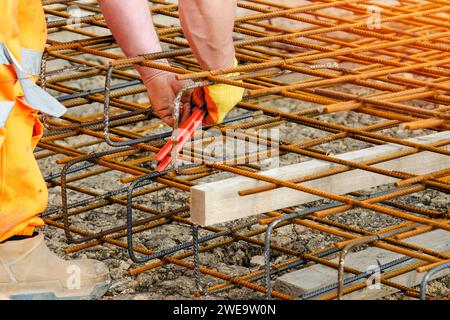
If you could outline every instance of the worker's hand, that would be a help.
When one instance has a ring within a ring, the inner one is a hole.
[[[202,122],[206,125],[210,125],[222,122],[228,113],[242,100],[245,88],[223,84],[215,84],[205,87],[197,88],[193,91],[192,100],[196,106],[200,106],[206,102],[207,114]],[[238,75],[237,73],[228,75],[229,77]],[[236,60],[235,67],[237,64]]]
[[[242,100],[244,89],[242,88],[225,84],[217,84],[201,88],[196,88],[193,93],[193,101],[197,106],[201,106],[203,101],[206,102],[207,114],[202,122],[206,125],[210,125],[222,122],[228,113]]]
[[[176,79],[176,75],[173,73],[164,71],[160,71],[155,75],[154,73],[151,77],[143,78],[144,83],[147,88],[151,103],[151,106],[155,114],[159,116],[163,121],[170,126],[174,126],[173,116],[174,100],[179,91],[191,83],[190,81],[181,81]],[[181,100],[179,125],[181,124],[190,116],[190,100],[192,91],[188,91],[183,96]]]

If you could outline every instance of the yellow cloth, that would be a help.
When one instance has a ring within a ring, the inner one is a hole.
[[[244,92],[244,88],[219,83],[202,88],[198,88],[194,90],[193,99],[194,103],[200,106],[203,101],[205,101],[208,112],[203,122],[207,125],[221,123],[226,116],[242,99]],[[226,75],[229,77],[238,75],[237,73]],[[235,66],[237,66],[237,60],[235,60]]]
[[[5,240],[14,235],[29,235],[33,233],[35,227],[42,226],[44,222],[35,215],[41,212],[47,207],[47,188],[33,154],[33,150],[42,135],[42,126],[37,117],[37,112],[29,107],[24,101],[23,94],[15,72],[13,65],[0,65],[0,104],[13,101],[14,105],[4,126],[0,130],[0,242]],[[22,47],[43,52],[47,35],[45,17],[40,0],[0,0],[0,10],[2,17],[0,21],[0,43],[8,49],[20,63]]]

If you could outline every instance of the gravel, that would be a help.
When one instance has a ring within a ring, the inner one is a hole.
[[[63,251],[68,245],[62,230],[46,226],[45,235],[51,249],[65,258],[92,258],[100,260],[107,264],[110,269],[113,282],[111,287],[103,299],[129,299],[134,300],[157,299],[194,299],[195,285],[193,271],[171,264],[166,265],[146,271],[135,276],[130,276],[128,271],[136,266],[130,259],[126,250],[109,244],[105,244],[87,249],[77,253],[67,254]],[[200,255],[201,265],[231,276],[238,276],[262,269],[264,261],[262,248],[242,241],[236,241],[229,245],[213,249]],[[314,251],[333,244],[341,238],[296,225],[290,225],[277,229],[273,235],[273,243],[302,252]],[[191,240],[190,229],[184,225],[175,222],[135,235],[134,242],[151,250],[159,250],[172,247]],[[99,209],[95,209],[86,214],[71,217],[71,221],[75,226],[92,231],[98,231],[125,224],[126,214],[124,207],[117,205],[111,205]],[[332,220],[368,230],[377,230],[399,223],[397,218],[357,208],[331,217]],[[189,193],[175,190],[164,190],[158,194],[141,197],[135,200],[135,204],[144,204],[163,212],[184,206],[188,201]],[[403,203],[431,209],[448,210],[450,195],[431,190],[427,190],[395,200]],[[121,176],[116,172],[107,172],[97,176],[73,183],[100,193],[110,191],[127,185],[116,183]],[[280,126],[280,140],[297,142],[323,136],[326,132],[291,123],[285,123]],[[360,127],[375,123],[376,117],[349,111],[332,114],[321,115],[317,118],[338,124]],[[370,147],[370,143],[351,139],[342,139],[316,147],[330,154],[337,154]],[[264,295],[244,287],[232,287],[214,294],[201,297],[201,299],[262,299]],[[294,112],[318,106],[312,103],[307,103],[289,99],[283,99],[264,104],[270,107],[275,107],[286,112]],[[60,155],[38,161],[44,176],[61,172],[62,165],[55,165],[55,160],[66,157]],[[396,128],[384,130],[380,133],[400,138],[404,138],[429,134],[430,130],[419,130],[412,132]],[[430,292],[439,294],[449,285],[450,276],[430,282]],[[59,187],[51,187],[49,197],[49,208],[59,207],[61,203]],[[90,141],[94,138],[80,135],[57,141],[63,145],[71,145]],[[367,89],[343,85],[332,89],[360,95],[372,93]],[[290,154],[280,157],[280,167],[308,159],[302,156]],[[102,86],[102,81],[85,80],[77,83],[81,87],[89,88]],[[225,172],[199,180],[204,182],[222,179],[233,176]],[[215,278],[202,276],[203,285],[213,285],[223,282]],[[90,106],[89,112],[84,109],[69,111],[79,114],[98,112],[100,105]],[[69,191],[69,203],[85,199],[77,193]],[[280,262],[292,257],[274,252],[273,261]],[[83,147],[86,152],[107,150],[105,146]],[[228,227],[254,220],[256,218],[250,218],[222,225]],[[324,200],[296,207],[302,209],[328,202]],[[384,299],[409,299],[400,293],[388,296]],[[383,190],[388,186],[381,186],[364,192],[375,192]],[[168,129],[155,124],[155,132],[160,132]],[[146,217],[143,213],[135,211],[135,219]],[[260,227],[256,225],[243,230],[253,230]],[[263,235],[256,235],[254,239],[263,240]],[[135,101],[140,100],[143,96],[135,96]],[[189,258],[184,261],[193,262]]]
[[[80,252],[66,255],[62,250],[68,246],[62,231],[48,226],[45,232],[51,248],[62,256],[73,258],[86,257],[101,260],[107,264],[111,271],[113,283],[110,289],[103,299],[194,299],[195,284],[192,271],[175,265],[170,264],[144,272],[136,276],[130,276],[127,271],[135,266],[128,256],[126,250],[107,244],[87,249]],[[214,249],[199,256],[201,265],[231,276],[238,276],[259,270],[264,262],[262,248],[242,241],[238,241],[227,246]],[[274,244],[288,247],[301,252],[315,251],[330,245],[342,238],[313,230],[297,225],[289,225],[275,230],[273,237]],[[136,243],[154,251],[172,247],[191,240],[190,229],[184,225],[174,222],[139,234],[134,237]],[[125,211],[123,207],[113,205],[91,211],[87,214],[71,217],[71,221],[75,226],[89,230],[99,230],[116,226],[125,223]],[[332,216],[332,220],[368,230],[377,230],[399,223],[399,219],[389,216],[357,208],[344,213]],[[158,193],[158,198],[154,195],[137,198],[136,202],[165,211],[183,206],[189,197],[187,193],[173,190]],[[403,203],[423,207],[444,210],[448,209],[450,196],[436,191],[427,190],[397,200]],[[282,139],[297,141],[319,137],[324,132],[288,123],[280,128]],[[118,175],[112,171],[89,179],[82,180],[82,185],[102,194],[118,187],[110,181],[117,181]],[[262,294],[249,289],[236,287],[201,299],[263,299]],[[370,146],[365,142],[348,139],[327,144],[321,148],[333,153],[342,153]],[[370,117],[352,112],[344,112],[336,115],[324,115],[319,118],[347,125],[364,122],[370,123]],[[309,107],[286,99],[278,102],[282,110],[291,112]],[[56,167],[53,158],[39,161],[44,175],[57,172],[61,169]],[[49,204],[50,209],[60,205],[60,192],[58,186],[50,189]],[[430,288],[431,292],[439,293],[449,282],[449,276],[431,283]],[[294,155],[283,156],[280,165],[286,165],[307,159]],[[274,252],[273,261],[280,262],[292,257]],[[207,286],[220,283],[217,278],[201,277]],[[69,202],[80,200],[79,194],[71,191],[69,195]],[[324,200],[296,207],[300,209],[328,202]],[[401,294],[394,294],[384,299],[409,299]],[[391,135],[405,137],[410,133],[392,130]],[[88,138],[81,136],[66,142],[70,144],[78,140],[82,143]],[[215,180],[229,176],[224,173],[204,180]],[[385,189],[389,186],[382,186],[365,192],[377,192]],[[251,220],[246,219],[224,225],[228,227]],[[136,210],[136,218],[146,216]],[[420,135],[428,133],[424,132],[415,132],[410,135]],[[256,239],[262,240],[261,234]]]

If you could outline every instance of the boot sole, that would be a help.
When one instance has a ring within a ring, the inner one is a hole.
[[[23,289],[24,293],[11,294],[5,298],[12,300],[95,300],[103,296],[108,290],[111,285],[111,281],[110,280],[104,283],[96,285],[90,292],[76,295],[72,290],[66,289],[54,290],[57,292],[28,292],[31,290],[24,290]]]

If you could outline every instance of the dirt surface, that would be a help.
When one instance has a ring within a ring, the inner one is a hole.
[[[110,267],[113,284],[103,299],[193,299],[194,286],[193,271],[170,264],[133,276],[128,275],[128,269],[135,267],[124,249],[109,245],[102,245],[69,255],[70,258],[91,258],[101,260]],[[259,269],[263,260],[263,248],[239,241],[228,246],[216,249],[200,255],[201,265],[233,276],[246,274]],[[303,252],[313,251],[332,244],[341,238],[309,229],[298,225],[291,225],[277,229],[272,242]],[[172,247],[191,240],[190,227],[175,222],[136,235],[134,241],[138,244],[150,249],[159,250]],[[125,208],[117,206],[109,206],[78,216],[72,217],[71,222],[78,227],[97,231],[125,223]],[[376,230],[399,223],[398,219],[385,215],[360,209],[354,209],[345,213],[333,216],[333,220],[368,230]],[[135,203],[144,203],[148,206],[158,208],[163,212],[183,206],[189,197],[186,192],[171,190],[159,194],[138,198]],[[403,203],[434,209],[447,210],[450,196],[434,191],[425,191],[399,199]],[[298,125],[288,124],[280,127],[280,138],[291,141],[301,141],[325,134],[317,130]],[[362,126],[373,122],[372,117],[351,112],[344,112],[337,114],[320,116],[325,120],[352,126]],[[118,177],[116,173],[106,173],[93,178],[83,180],[83,185],[102,193],[118,188],[112,181],[116,181]],[[246,288],[233,288],[201,299],[262,299],[263,295]],[[320,148],[330,153],[337,154],[371,146],[367,143],[349,139],[321,146]],[[67,256],[62,250],[68,246],[62,231],[49,226],[45,231],[50,247],[62,256]],[[292,112],[309,106],[285,99],[277,102],[276,107],[282,110]],[[54,158],[38,161],[44,175],[59,172],[60,167],[54,165]],[[441,293],[448,285],[449,277],[431,283],[430,292]],[[49,207],[59,206],[61,201],[59,188],[50,188]],[[307,158],[294,155],[289,155],[281,157],[280,166],[307,160]],[[412,132],[391,130],[390,134],[402,138],[427,134],[424,130]],[[84,142],[88,137],[81,136],[74,139],[66,140],[68,144]],[[230,174],[219,174],[201,181],[208,181],[226,178]],[[206,284],[211,285],[219,282],[217,278],[201,277]],[[290,257],[274,253],[273,261],[284,261]],[[79,194],[69,191],[69,201],[79,200]],[[385,299],[408,299],[401,294],[395,294]],[[300,209],[324,203],[323,200],[296,208]],[[375,192],[387,187],[381,187],[374,190],[363,190],[367,192]],[[244,223],[239,221],[225,225],[228,226]],[[256,218],[249,218],[245,221],[251,221]]]
[[[113,284],[103,299],[194,299],[195,284],[192,270],[169,264],[144,272],[136,276],[129,276],[128,269],[136,267],[130,259],[126,250],[107,244],[94,247],[72,254],[66,254],[63,250],[69,246],[62,230],[46,226],[45,233],[49,246],[60,255],[66,258],[91,258],[101,260],[110,268]],[[263,248],[239,240],[230,245],[214,249],[200,255],[201,265],[235,277],[261,269],[263,260]],[[275,230],[273,238],[273,243],[304,252],[309,252],[331,245],[342,238],[319,232],[297,225],[289,225]],[[133,238],[136,244],[157,251],[184,243],[191,240],[190,227],[174,222],[138,234]],[[70,218],[74,226],[91,231],[98,231],[125,224],[126,220],[126,212],[124,206],[112,205]],[[333,216],[333,220],[368,230],[378,230],[399,223],[397,218],[361,209],[354,209],[347,212]],[[135,203],[158,209],[163,212],[185,206],[189,197],[188,193],[171,189],[147,196],[137,198]],[[447,210],[450,202],[450,195],[428,190],[395,200],[402,203],[430,209]],[[281,140],[295,142],[323,136],[325,132],[292,123],[279,126]],[[97,192],[103,193],[126,186],[117,182],[121,176],[114,172],[107,172],[93,178],[83,179],[80,184]],[[336,114],[322,115],[319,119],[339,124],[360,127],[379,121],[373,117],[355,112],[341,112]],[[338,154],[372,146],[368,143],[351,139],[344,139],[322,145],[317,148],[330,154]],[[264,295],[247,288],[235,287],[210,295],[201,297],[200,299],[262,299]],[[314,104],[287,99],[267,103],[267,105],[288,112],[300,111],[314,106]],[[54,163],[65,156],[55,156],[38,161],[44,176],[60,172],[62,166]],[[419,130],[412,132],[396,128],[384,130],[380,133],[402,138],[431,134],[431,131]],[[429,292],[442,295],[450,283],[450,275],[442,279],[430,282]],[[103,87],[104,78],[94,78],[88,80],[78,81],[74,84],[82,89]],[[60,191],[59,187],[51,187],[49,197],[49,208],[59,207],[61,203]],[[280,157],[280,167],[308,160],[306,157],[291,154]],[[332,89],[359,95],[366,95],[372,92],[365,89],[344,85]],[[57,141],[62,145],[73,145],[93,140],[82,135]],[[101,110],[100,105],[92,104],[89,109],[83,108],[71,110],[71,114],[78,115],[92,114]],[[230,174],[220,173],[208,178],[200,179],[199,182],[214,181],[230,177]],[[228,228],[251,221],[256,222],[256,216],[223,225]],[[69,190],[69,203],[85,199],[81,195]],[[222,282],[215,278],[203,276],[202,280],[207,286]],[[272,261],[277,262],[286,260],[291,257],[274,252]],[[87,152],[106,150],[106,145],[82,148]],[[325,200],[296,207],[296,210],[325,203]],[[394,294],[384,299],[410,299],[401,294]],[[369,194],[393,186],[384,186],[371,190],[360,190]],[[153,121],[155,125],[155,133],[169,130]],[[146,95],[133,96],[133,101],[145,101]],[[62,62],[48,65],[50,69],[60,67]],[[257,224],[240,231],[251,230],[261,227]],[[135,212],[135,218],[144,217],[143,213]],[[200,235],[211,234],[203,230]],[[263,236],[259,234],[256,238],[262,240]]]

